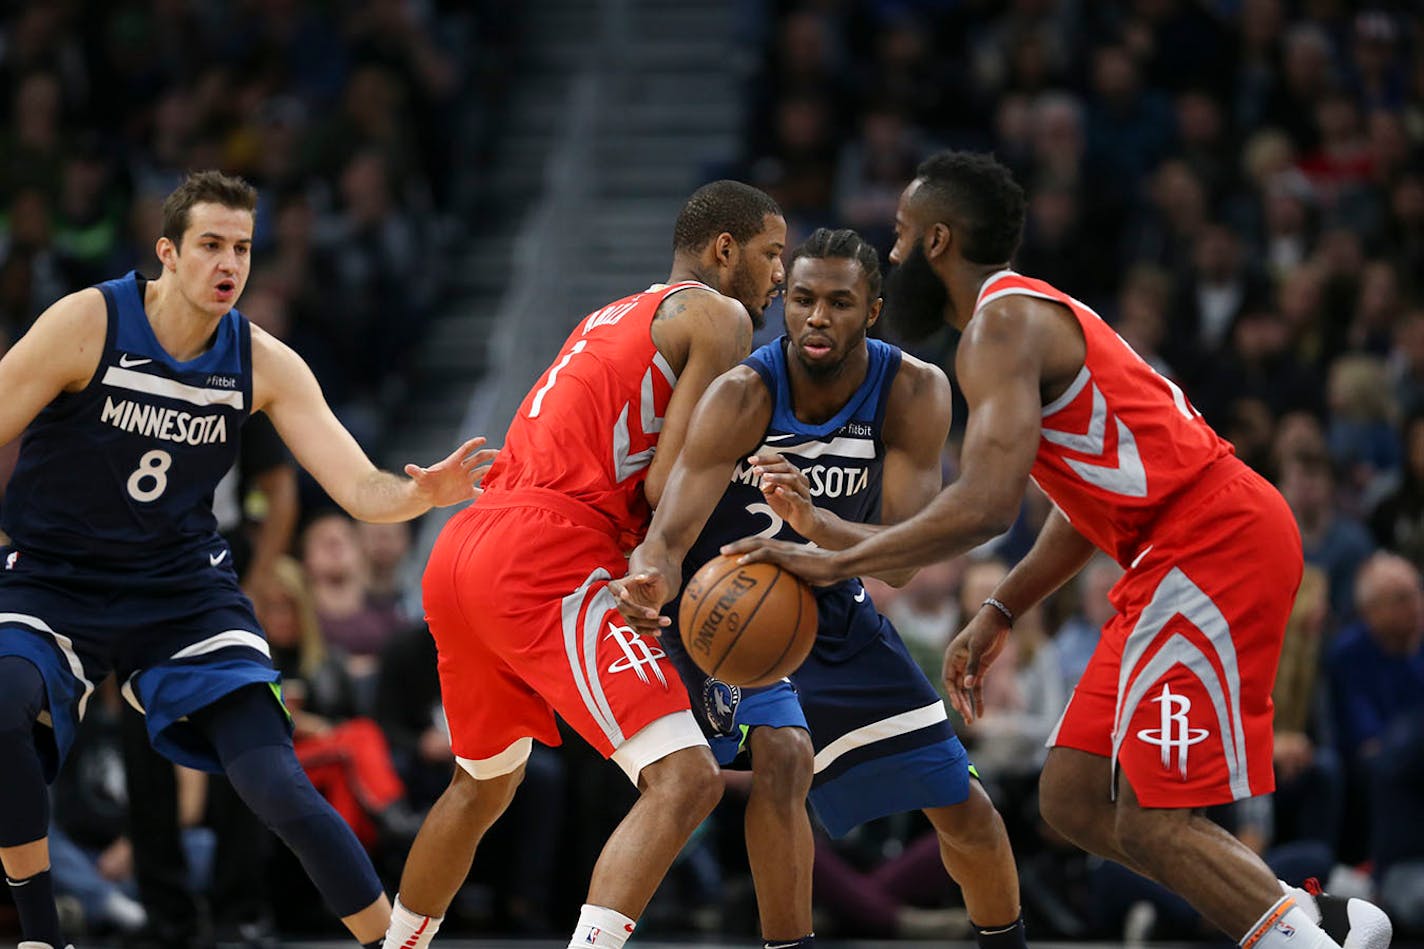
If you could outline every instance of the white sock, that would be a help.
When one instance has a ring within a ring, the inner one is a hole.
[[[588,904],[584,904],[569,944],[570,949],[621,949],[634,930],[637,922],[612,909]]]
[[[1249,929],[1247,935],[1239,942],[1242,949],[1328,949],[1342,949],[1311,918],[1310,912],[1297,903],[1292,896],[1286,895],[1279,900]]]
[[[383,949],[426,949],[439,928],[444,917],[432,917],[412,912],[401,904],[398,894],[392,909],[391,920],[383,945]]]
[[[1285,894],[1295,900],[1296,904],[1304,910],[1311,920],[1318,925],[1321,919],[1321,912],[1314,896],[1306,890],[1292,885],[1283,880],[1278,880]]]

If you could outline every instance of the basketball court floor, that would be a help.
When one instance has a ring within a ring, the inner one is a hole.
[[[973,940],[935,940],[889,939],[884,940],[816,939],[816,949],[978,949]],[[564,940],[544,939],[442,939],[438,935],[432,949],[534,949],[538,945],[546,949],[564,945]],[[654,939],[636,939],[628,943],[628,949],[759,949],[760,943],[755,940],[690,939],[677,942]],[[1039,942],[1030,939],[1030,949],[1122,949],[1123,942]],[[1219,944],[1206,942],[1153,942],[1137,944],[1158,949],[1207,949]],[[350,949],[351,942],[290,942],[283,945],[301,949]],[[1224,941],[1220,945],[1229,946],[1233,944]]]

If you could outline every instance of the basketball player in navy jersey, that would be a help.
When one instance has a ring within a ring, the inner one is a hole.
[[[685,653],[672,620],[657,612],[720,546],[753,534],[840,549],[867,535],[872,524],[899,522],[924,507],[941,489],[940,454],[951,420],[950,386],[942,371],[865,334],[879,316],[881,278],[877,254],[856,232],[818,230],[792,254],[785,294],[786,333],[719,378],[701,399],[647,536],[630,558],[628,576],[614,585],[625,619],[642,632],[663,632],[662,645],[679,669],[720,763],[726,766],[747,748],[753,775],[745,832],[765,941],[779,947],[812,945],[811,892],[813,837],[805,806],[807,795],[834,837],[876,817],[922,808],[938,833],[944,865],[961,887],[981,945],[1001,949],[1024,946],[1016,868],[1003,823],[973,773],[938,695],[857,579],[816,590],[820,626],[811,655],[792,678],[764,689],[740,689],[704,675]],[[880,579],[903,585],[915,571],[888,572]]]
[[[115,671],[126,699],[144,713],[153,747],[178,764],[227,774],[240,796],[298,855],[326,902],[361,943],[380,940],[391,909],[369,859],[350,830],[307,781],[295,757],[267,645],[210,510],[215,486],[234,461],[240,427],[252,411],[265,411],[298,460],[353,517],[379,521],[408,520],[433,507],[471,499],[492,451],[475,451],[482,439],[473,439],[430,469],[407,465],[405,478],[377,469],[333,415],[304,360],[234,310],[249,274],[256,191],[241,180],[207,170],[190,175],[165,201],[157,280],[128,275],[67,296],[50,307],[0,362],[0,445],[25,433],[0,516],[11,545],[0,550],[0,808],[0,855],[28,949],[62,945],[49,876],[47,786],[61,765],[96,684]]]

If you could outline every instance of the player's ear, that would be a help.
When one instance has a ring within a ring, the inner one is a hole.
[[[167,270],[175,270],[177,265],[178,249],[174,242],[166,236],[162,236],[158,240],[155,247],[156,255]]]
[[[866,327],[867,329],[876,324],[881,313],[883,305],[883,297],[878,297],[870,303]]]
[[[953,240],[954,235],[950,226],[943,222],[937,222],[927,231],[924,249],[927,258],[934,259],[947,252]]]
[[[730,233],[724,232],[717,236],[714,242],[714,252],[716,263],[720,266],[725,266],[729,267],[733,265],[737,251],[737,242]]]

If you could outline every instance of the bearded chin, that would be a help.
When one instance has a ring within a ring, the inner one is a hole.
[[[908,342],[922,341],[946,325],[944,315],[949,302],[947,290],[928,263],[921,249],[917,247],[887,278],[885,307],[887,320],[897,336]]]

